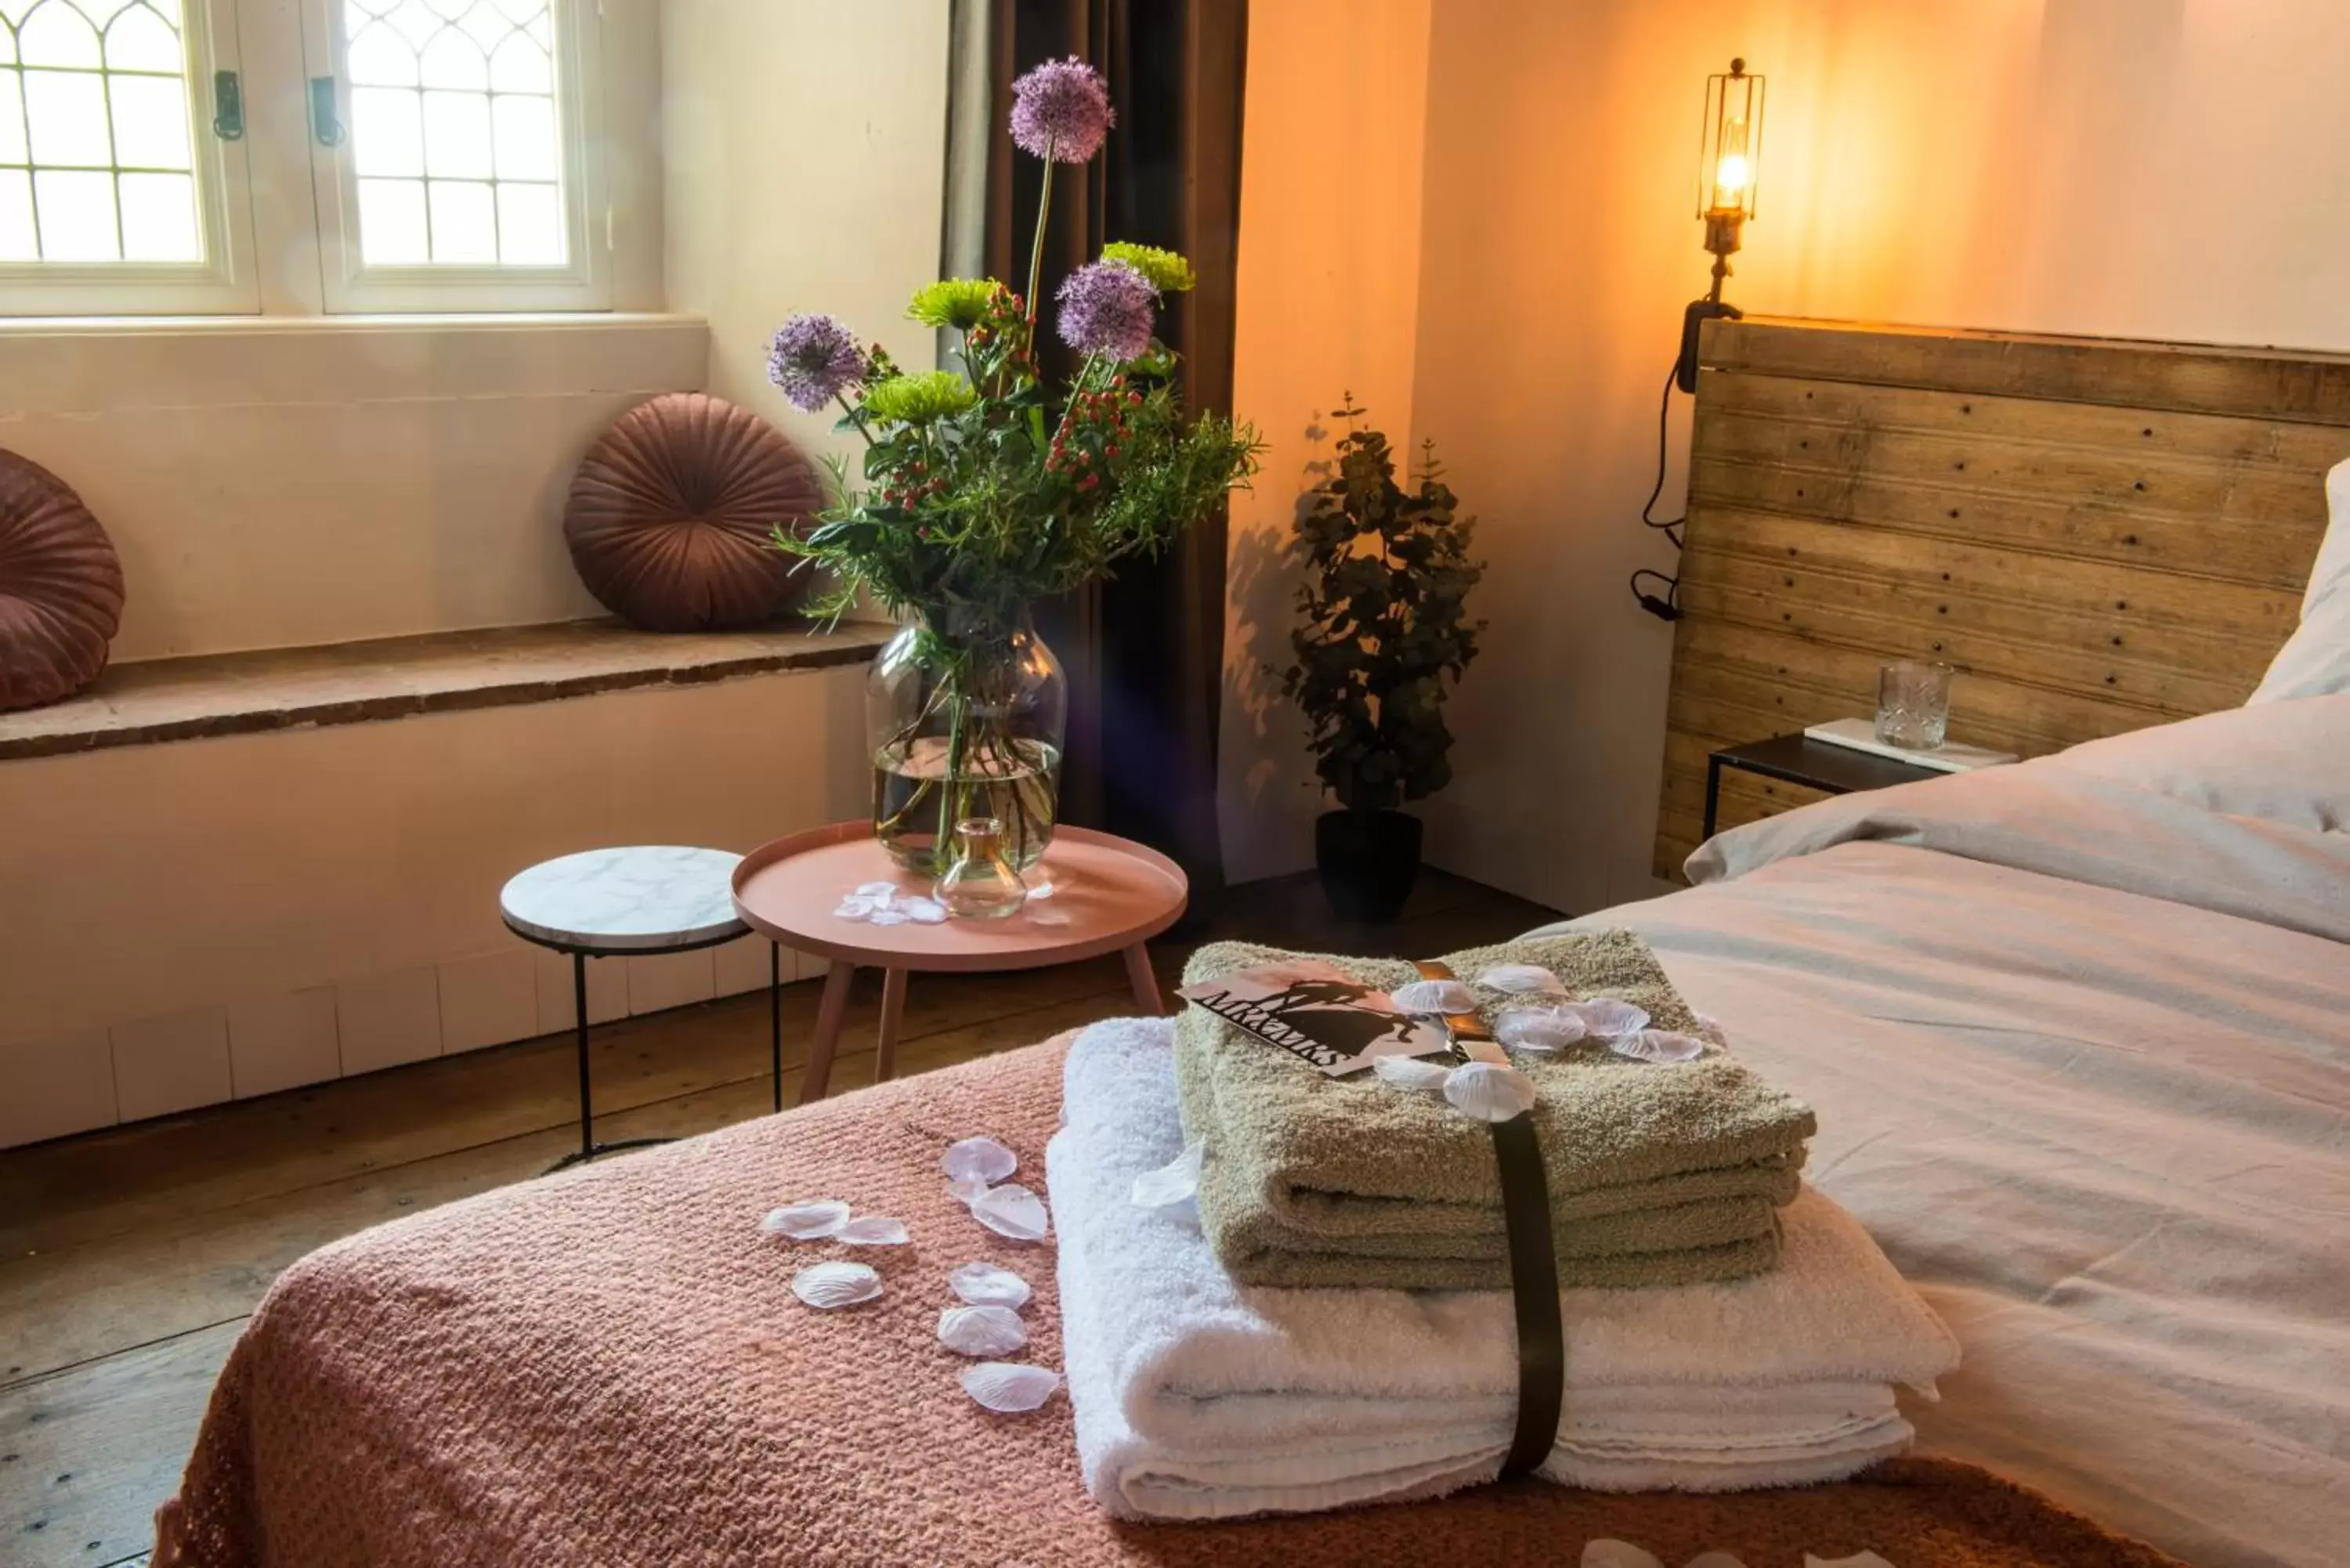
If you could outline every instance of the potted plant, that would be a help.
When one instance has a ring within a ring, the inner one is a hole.
[[[861,463],[830,462],[832,500],[804,539],[778,531],[777,547],[829,570],[833,587],[812,609],[827,625],[865,595],[909,623],[876,659],[868,701],[877,836],[900,864],[934,877],[948,870],[959,823],[995,817],[1004,857],[1025,871],[1051,842],[1066,710],[1061,668],[1034,629],[1030,606],[1107,575],[1126,556],[1158,554],[1255,471],[1255,434],[1217,414],[1187,418],[1175,378],[1177,357],[1153,336],[1162,296],[1192,287],[1192,269],[1180,254],[1144,244],[1115,244],[1059,285],[1053,327],[1083,358],[1065,385],[1041,377],[1035,354],[1042,250],[1055,165],[1086,163],[1100,148],[1115,119],[1101,76],[1075,57],[1043,64],[1015,82],[1010,129],[1014,142],[1046,163],[1024,292],[993,278],[940,280],[915,292],[908,316],[958,334],[957,369],[905,373],[829,315],[795,315],[774,337],[769,377],[799,409],[840,408],[838,429],[862,438]]]
[[[1292,546],[1306,576],[1295,599],[1301,617],[1290,638],[1296,662],[1279,675],[1307,717],[1319,779],[1340,805],[1316,821],[1316,864],[1333,911],[1350,920],[1393,919],[1412,890],[1420,861],[1423,824],[1399,808],[1432,794],[1450,782],[1452,737],[1441,716],[1448,675],[1456,684],[1477,652],[1478,624],[1465,619],[1465,597],[1484,569],[1467,556],[1474,523],[1461,518],[1429,442],[1412,490],[1399,485],[1387,436],[1355,423],[1364,413],[1348,398],[1336,416],[1348,421],[1335,474],[1309,493]]]

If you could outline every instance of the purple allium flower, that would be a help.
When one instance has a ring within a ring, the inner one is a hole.
[[[773,337],[768,362],[768,378],[795,406],[806,412],[820,409],[859,378],[865,364],[854,335],[838,318],[826,314],[806,313],[790,317]]]
[[[1079,57],[1072,56],[1065,59],[1045,61],[1014,81],[1010,129],[1015,144],[1033,154],[1064,163],[1086,163],[1099,149],[1115,119],[1103,78]]]
[[[1156,291],[1140,273],[1120,263],[1104,261],[1087,265],[1072,273],[1058,291],[1057,329],[1063,340],[1081,351],[1104,353],[1120,361],[1135,358],[1148,350],[1155,325]]]

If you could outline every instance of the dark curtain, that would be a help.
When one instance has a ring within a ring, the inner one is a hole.
[[[1057,169],[1044,262],[1040,327],[1056,376],[1075,367],[1051,329],[1051,288],[1112,239],[1151,244],[1186,254],[1199,275],[1194,292],[1169,297],[1159,336],[1182,356],[1181,384],[1193,410],[1230,412],[1247,0],[992,0],[989,40],[993,57],[985,252],[989,274],[1024,286],[1042,163],[1013,148],[1005,130],[1012,79],[1044,58],[1077,55],[1105,73],[1118,118],[1103,152],[1087,165]],[[1224,890],[1216,811],[1218,717],[1222,688],[1226,525],[1222,508],[1193,524],[1164,559],[1123,563],[1114,579],[1039,610],[1040,628],[1071,675],[1070,735],[1063,782],[1063,817],[1149,843],[1180,862],[1191,879],[1192,923],[1214,915]]]

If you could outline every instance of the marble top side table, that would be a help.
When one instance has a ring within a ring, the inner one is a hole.
[[[685,846],[641,846],[588,850],[538,864],[515,876],[500,893],[501,910],[506,927],[526,940],[571,956],[573,961],[581,1146],[555,1165],[556,1170],[609,1152],[673,1141],[664,1137],[639,1137],[598,1144],[593,1135],[586,966],[588,959],[691,951],[738,940],[751,931],[733,909],[731,880],[742,857],[722,850]],[[776,1108],[781,1109],[781,1027],[780,948],[771,948],[771,1053]]]

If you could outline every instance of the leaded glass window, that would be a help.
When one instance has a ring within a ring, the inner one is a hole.
[[[356,179],[360,254],[366,266],[452,265],[562,266],[567,263],[563,140],[556,75],[556,19],[550,0],[339,0],[350,95],[352,171]]]
[[[205,259],[193,153],[182,0],[0,0],[0,263],[196,263]]]

